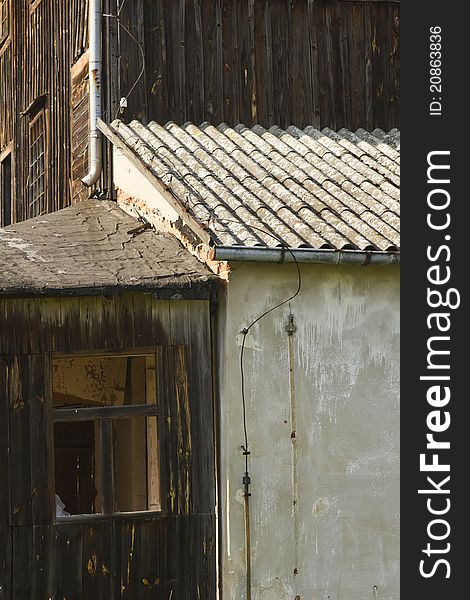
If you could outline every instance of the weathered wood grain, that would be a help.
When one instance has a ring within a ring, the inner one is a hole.
[[[7,383],[7,375],[8,363],[6,358],[0,356],[0,526],[8,525],[11,523],[10,500],[10,475],[9,452],[9,442],[10,438],[9,427],[9,397]]]
[[[11,490],[5,484],[0,493],[1,539],[5,541],[0,550],[0,585],[5,585],[4,598],[23,598],[31,600],[51,597],[71,599],[167,599],[173,592],[173,598],[214,600],[216,585],[215,554],[215,479],[212,382],[210,349],[209,301],[161,301],[148,294],[131,294],[114,298],[0,299],[0,417],[4,416],[9,428],[1,418],[0,469],[13,472]],[[57,522],[51,510],[54,501],[51,456],[50,352],[85,354],[95,351],[112,352],[125,347],[129,351],[136,349],[155,351],[157,371],[157,405],[161,451],[162,513],[109,514],[62,518]],[[10,464],[5,463],[6,443],[10,448]]]
[[[357,129],[388,129],[399,126],[399,2],[392,0],[214,0],[140,0],[125,3],[117,20],[118,0],[102,0],[104,17],[103,26],[103,118],[110,123],[114,118],[183,122],[187,121],[255,125],[287,127],[291,125]],[[12,3],[12,31],[0,48],[0,152],[13,141],[13,222],[35,215],[35,208],[28,205],[26,192],[30,175],[28,161],[15,159],[26,156],[30,145],[29,121],[35,116],[21,114],[43,94],[46,102],[46,149],[48,168],[46,210],[57,210],[97,192],[113,198],[112,157],[109,145],[104,145],[104,169],[99,181],[91,190],[80,182],[87,170],[88,93],[86,68],[78,75],[70,70],[83,58],[88,46],[88,4],[85,0],[41,1],[18,0]],[[128,96],[128,107],[121,113],[118,108],[122,96]],[[139,77],[143,48],[145,69]]]
[[[0,600],[10,600],[11,596],[11,580],[12,558],[12,544],[11,537],[12,531],[10,527],[2,525],[0,525],[0,538],[2,542],[0,545]]]

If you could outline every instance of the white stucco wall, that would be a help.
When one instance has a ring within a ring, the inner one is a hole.
[[[248,431],[250,446],[253,600],[399,600],[399,271],[397,267],[357,267],[302,265],[302,291],[290,304],[297,329],[292,338],[293,391],[289,377],[289,342],[285,328],[290,310],[287,304],[269,315],[249,331],[245,353]],[[290,295],[297,285],[295,265],[244,263],[232,272],[226,294],[220,300],[221,475],[223,532],[221,548],[224,600],[243,600],[246,596],[242,478],[245,464],[240,448],[243,438],[240,386],[240,331],[268,308]]]

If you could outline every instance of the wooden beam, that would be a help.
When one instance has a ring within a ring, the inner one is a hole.
[[[70,422],[89,421],[101,419],[107,420],[110,419],[157,416],[159,407],[155,404],[149,404],[147,405],[137,405],[115,406],[59,409],[54,410],[53,418],[55,423],[60,422]]]

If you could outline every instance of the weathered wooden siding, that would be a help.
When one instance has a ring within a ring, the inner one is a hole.
[[[185,0],[139,1],[123,9],[126,25],[145,48],[146,69],[129,101],[124,118],[146,118],[165,122],[169,120],[236,124],[289,125],[355,129],[360,127],[389,129],[398,126],[399,68],[398,44],[399,4],[395,2],[324,0],[241,0],[189,1]],[[125,95],[137,77],[142,62],[138,46],[125,32],[121,35],[121,93]],[[140,34],[142,20],[145,28],[145,39]]]
[[[87,174],[88,166],[88,130],[89,108],[88,79],[88,53],[84,52],[71,69],[71,171],[72,203],[88,198],[89,193],[88,189],[82,184],[81,179]]]
[[[158,301],[152,294],[112,298],[0,299],[0,467],[1,471],[0,506],[0,598],[57,598],[78,599],[125,598],[132,600],[147,598],[192,600],[199,598],[215,599],[215,490],[209,316],[209,303],[205,301]],[[157,347],[160,398],[164,398],[165,430],[162,452],[162,488],[164,503],[162,515],[137,514],[88,519],[84,522],[54,523],[52,462],[46,434],[51,423],[50,352],[84,352]]]
[[[13,155],[21,159],[16,161],[15,176],[13,221],[21,221],[37,215],[39,210],[28,202],[28,187],[31,177],[27,157],[31,143],[29,125],[39,110],[44,110],[46,124],[46,157],[48,166],[45,211],[54,211],[69,205],[73,199],[87,198],[94,191],[84,187],[80,180],[86,169],[86,152],[83,147],[86,142],[88,93],[86,89],[87,73],[82,71],[72,84],[71,68],[88,48],[88,2],[84,0],[64,0],[60,2],[53,0],[15,0],[12,4],[11,37],[0,47],[0,152],[14,140]],[[96,186],[102,189],[111,189],[110,171],[107,167],[108,153],[104,153],[105,170],[102,178]],[[116,0],[103,0],[103,13],[109,13],[115,10]],[[106,48],[109,26],[105,22],[104,32]],[[108,95],[104,94],[104,109],[106,114]]]
[[[70,42],[71,63],[73,64],[81,57],[88,47],[88,2],[83,2],[83,0],[69,0],[70,4],[71,32],[70,33],[71,37]]]
[[[342,128],[388,129],[399,126],[399,3],[394,0],[158,0],[135,0],[123,3],[117,20],[117,0],[103,0],[103,19],[103,118],[109,122],[115,118],[183,122],[187,121],[237,124],[288,125]],[[88,90],[86,69],[71,73],[88,47],[87,0],[17,0],[12,3],[12,35],[0,48],[0,152],[14,138],[15,174],[13,220],[20,221],[37,214],[36,206],[29,206],[27,191],[30,175],[26,158],[30,144],[29,122],[41,107],[45,108],[48,170],[45,211],[58,210],[99,190],[106,197],[113,197],[110,148],[105,144],[103,176],[91,191],[80,182],[87,165],[86,139]],[[128,96],[128,107],[121,114],[118,109],[120,97]]]

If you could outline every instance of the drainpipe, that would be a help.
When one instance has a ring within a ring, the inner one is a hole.
[[[87,187],[91,186],[99,179],[102,169],[102,153],[101,134],[97,126],[97,122],[101,115],[102,51],[102,34],[101,25],[102,17],[101,0],[89,0],[89,115],[88,174],[81,180]]]

